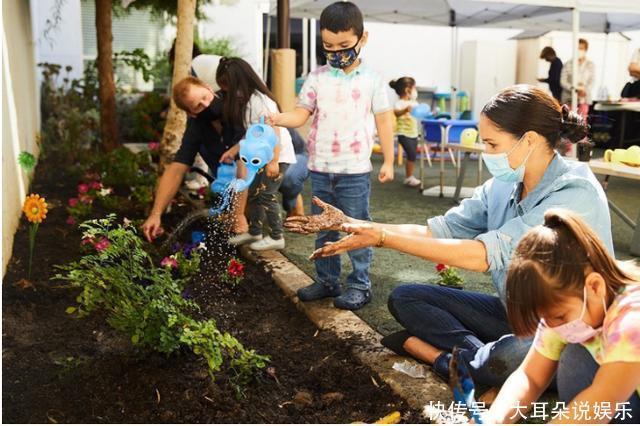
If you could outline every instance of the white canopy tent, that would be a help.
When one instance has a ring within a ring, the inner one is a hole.
[[[457,27],[483,27],[520,29],[524,31],[534,31],[542,33],[553,30],[573,31],[573,69],[577,69],[578,32],[582,31],[593,32],[620,32],[640,29],[640,0],[432,0],[368,0],[364,1],[352,0],[361,8],[366,21],[403,24],[445,26],[450,26],[452,39],[451,76],[452,87],[451,106],[452,114],[456,109],[455,100],[458,80],[457,69]],[[318,19],[323,9],[336,0],[290,0],[290,17]],[[574,90],[572,105],[577,105],[577,94]],[[577,85],[577,74],[573,73],[573,86]],[[272,4],[272,14],[275,14],[275,0]]]

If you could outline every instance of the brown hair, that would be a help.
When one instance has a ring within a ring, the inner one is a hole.
[[[533,131],[546,138],[549,148],[554,149],[563,138],[574,143],[583,140],[588,134],[588,127],[584,119],[565,105],[561,107],[557,100],[538,87],[523,84],[509,87],[503,90],[493,97],[483,108],[481,113],[493,122],[498,127],[519,139],[528,131]]]
[[[557,57],[557,55],[555,51],[552,47],[548,46],[547,46],[543,48],[540,54],[540,58],[543,59],[545,59],[550,56],[555,57]]]
[[[393,88],[398,96],[404,96],[407,87],[415,87],[416,83],[414,78],[405,76],[400,78],[396,80],[392,80],[389,84],[390,87]]]
[[[578,40],[578,44],[581,45],[581,44],[585,46],[585,50],[588,50],[589,44],[587,40],[583,38],[581,38]]]
[[[174,85],[173,90],[173,99],[177,107],[189,113],[190,113],[189,107],[185,104],[184,100],[191,86],[198,86],[209,89],[209,86],[201,80],[193,76],[189,76],[184,78]]]
[[[546,211],[543,224],[533,228],[521,239],[514,253],[507,276],[506,291],[507,314],[510,326],[516,335],[523,336],[530,335],[534,333],[544,310],[561,300],[563,296],[575,295],[580,298],[583,294],[585,277],[590,268],[602,275],[607,287],[607,300],[611,300],[620,289],[628,285],[636,284],[640,276],[640,269],[634,265],[618,263],[608,252],[605,246],[593,230],[575,213],[565,209],[555,208]]]
[[[280,108],[273,94],[262,80],[255,72],[249,63],[240,58],[234,57],[224,57],[220,59],[216,74],[216,81],[228,93],[224,97],[223,115],[226,122],[233,124],[236,127],[245,129],[245,110],[250,99],[254,92],[257,91],[265,95],[274,101],[280,111]]]

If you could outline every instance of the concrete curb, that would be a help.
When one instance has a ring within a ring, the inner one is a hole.
[[[448,406],[452,400],[450,388],[428,368],[425,379],[416,379],[392,369],[393,364],[408,359],[392,353],[379,343],[382,336],[352,312],[336,309],[329,299],[306,303],[299,301],[296,295],[297,290],[313,282],[311,278],[280,253],[275,251],[253,252],[247,246],[243,246],[240,251],[245,259],[264,268],[273,278],[276,283],[299,309],[321,330],[333,331],[339,338],[349,341],[355,356],[364,364],[368,366],[414,409],[421,413],[424,406],[431,401],[435,403],[440,402]]]

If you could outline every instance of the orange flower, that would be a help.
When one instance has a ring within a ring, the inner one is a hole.
[[[32,223],[41,223],[46,217],[48,211],[47,206],[45,199],[36,194],[30,194],[26,199],[23,205],[22,209],[26,216],[28,221]]]

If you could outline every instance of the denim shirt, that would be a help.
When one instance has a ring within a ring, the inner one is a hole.
[[[540,182],[527,196],[524,200],[520,200],[522,189],[522,183],[507,183],[494,179],[489,180],[475,190],[472,198],[466,199],[458,206],[451,209],[442,216],[435,217],[428,220],[428,226],[434,238],[473,239],[483,242],[487,253],[487,260],[493,283],[502,302],[506,301],[505,287],[506,277],[512,254],[520,239],[532,228],[544,223],[544,214],[549,208],[560,207],[575,211],[593,228],[612,255],[614,254],[611,230],[611,222],[606,195],[588,165],[573,161],[567,162],[557,152]]]

